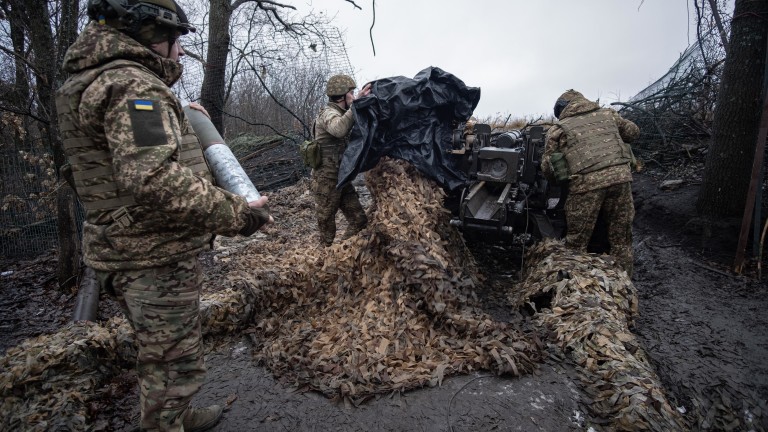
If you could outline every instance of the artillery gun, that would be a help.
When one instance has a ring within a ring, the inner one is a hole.
[[[565,234],[564,206],[566,190],[548,181],[539,168],[545,143],[543,126],[535,125],[518,130],[494,132],[489,124],[465,124],[452,132],[452,147],[446,151],[457,165],[468,177],[467,185],[449,194],[445,204],[454,214],[451,224],[468,234],[479,234],[484,238],[527,243],[547,237],[560,238]]]

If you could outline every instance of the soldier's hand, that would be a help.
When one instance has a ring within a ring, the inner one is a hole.
[[[273,217],[269,214],[269,210],[267,205],[268,197],[264,196],[255,201],[249,202],[249,211],[245,216],[246,225],[238,232],[244,236],[250,236],[266,224],[273,223],[274,221]]]
[[[205,115],[210,119],[211,118],[209,114],[205,108],[201,105],[195,102],[189,102],[189,107],[196,110],[201,112]]]
[[[358,93],[356,97],[357,98],[361,98],[366,96],[370,94],[371,88],[371,83],[367,83]]]

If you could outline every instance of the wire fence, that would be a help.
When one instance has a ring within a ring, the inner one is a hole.
[[[0,207],[0,257],[6,258],[35,256],[57,246],[56,195],[57,180],[51,154],[43,150],[41,145],[33,145],[27,150],[8,151],[12,149],[3,148],[0,164],[2,207]]]
[[[624,103],[618,103],[622,116],[635,122],[641,128],[641,136],[632,144],[644,159],[661,163],[678,158],[682,152],[688,154],[696,153],[707,146],[711,131],[717,95],[726,54],[717,31],[713,29],[701,36],[700,41],[690,46],[670,68],[667,73]]]
[[[347,55],[343,34],[331,23],[313,22],[310,31],[294,34],[270,23],[254,21],[253,11],[245,10],[233,19],[231,27],[232,37],[226,65],[205,64],[208,36],[202,21],[206,15],[201,11],[190,15],[190,20],[201,30],[184,43],[189,54],[181,59],[184,69],[182,77],[173,89],[182,100],[199,101],[206,67],[217,66],[226,68],[227,83],[224,112],[225,138],[241,161],[259,190],[270,190],[290,184],[307,174],[298,154],[298,143],[308,132],[308,125],[325,102],[324,85],[330,75],[340,73],[355,76]],[[20,76],[35,77],[31,64],[16,61],[10,50],[0,50],[0,101],[5,109],[0,110],[0,255],[0,261],[33,257],[57,247],[57,188],[62,185],[55,171],[50,144],[42,138],[40,120],[13,108],[14,84]],[[0,21],[0,46],[11,48],[12,32],[6,21]],[[83,209],[78,206],[78,219],[83,220]],[[33,95],[28,99],[31,106],[37,103]],[[195,15],[202,23],[195,23]]]

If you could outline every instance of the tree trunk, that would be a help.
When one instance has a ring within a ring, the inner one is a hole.
[[[739,216],[743,213],[751,172],[761,113],[762,91],[768,35],[768,1],[736,0],[731,28],[731,36],[714,114],[712,141],[706,161],[702,184],[696,207],[700,215],[710,219],[726,216]]]
[[[45,120],[41,126],[52,152],[57,170],[65,163],[66,159],[58,130],[54,93],[56,87],[60,84],[59,61],[62,50],[57,50],[54,41],[47,0],[26,0],[22,6],[26,13],[31,47],[35,54],[35,62],[40,74],[37,80],[37,95],[40,103],[38,117]],[[57,274],[60,289],[68,290],[76,283],[79,267],[80,253],[75,214],[74,194],[67,187],[59,188],[57,199],[57,229],[59,244],[58,252],[59,256]],[[67,8],[75,17],[69,17],[63,21],[70,26],[70,29],[62,29],[62,35],[73,35],[71,27],[75,21],[79,7],[72,10],[69,4]],[[68,41],[61,39],[58,43],[69,45]],[[76,1],[74,6],[80,6]]]
[[[225,102],[226,66],[230,42],[229,25],[233,9],[228,0],[211,0],[210,4],[209,25],[209,40],[204,77],[201,90],[201,103],[210,114],[211,120],[221,135],[225,135],[223,124],[223,111]]]
[[[78,231],[77,207],[78,207],[77,197],[71,186],[59,175],[60,186],[57,196],[57,220],[59,252],[57,268],[57,277],[61,289],[68,289],[75,286],[79,272],[81,257],[81,243]],[[59,69],[67,49],[76,40],[79,9],[79,0],[62,0],[61,25],[59,32],[57,56],[57,71],[55,83],[55,88],[60,87],[66,79],[65,73]],[[63,148],[57,128],[55,140],[51,142],[52,146],[57,148],[59,153],[64,157]],[[57,172],[60,172],[61,165],[56,164]],[[55,103],[51,108],[55,110]]]
[[[8,102],[18,114],[13,115],[22,122],[18,126],[12,127],[13,145],[9,150],[15,153],[21,150],[28,151],[31,147],[29,129],[30,116],[21,114],[27,112],[30,106],[31,88],[27,66],[23,60],[26,56],[25,23],[24,15],[16,4],[5,1],[0,1],[0,5],[7,18],[9,24],[12,47],[14,55],[14,66],[15,70],[13,87],[8,97]]]

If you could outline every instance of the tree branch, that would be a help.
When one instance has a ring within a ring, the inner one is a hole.
[[[698,4],[698,0],[694,0],[693,3],[696,11],[697,19],[697,27],[696,25],[697,33],[697,37],[698,45],[701,51],[702,59],[708,68],[708,63],[705,51],[704,50],[704,44],[702,38],[701,29],[701,25],[703,18],[702,13],[700,9]],[[703,0],[702,1],[702,9],[703,7]]]
[[[371,26],[369,30],[369,35],[371,42],[374,57],[376,55],[375,52],[375,47],[372,34],[372,31],[375,24],[375,17],[376,19],[375,10],[375,0],[372,0],[372,3],[373,17]]]
[[[252,126],[262,126],[266,127],[270,129],[278,135],[293,142],[296,142],[294,138],[288,136],[282,133],[277,130],[272,126],[268,124],[262,123],[254,123],[247,120],[241,117],[222,110],[222,112],[228,116],[242,121]]]
[[[34,72],[37,77],[41,79],[45,79],[41,72],[28,60],[22,56],[15,52],[1,45],[0,46],[0,50],[6,53],[11,56],[16,58],[24,63]]]
[[[653,118],[652,114],[642,108],[632,104],[628,103],[614,102],[609,105],[625,106],[629,108],[634,109],[649,115],[653,124],[655,125],[662,139],[662,141],[665,147],[667,146],[667,143],[665,135],[662,129],[658,124]]]
[[[728,45],[727,34],[722,23],[719,11],[717,7],[716,0],[709,0],[711,10],[717,26],[720,35],[723,48],[727,56],[728,50]]]
[[[355,1],[349,0],[344,0],[349,3],[350,3],[356,8],[361,10],[363,9],[354,2]]]
[[[246,57],[246,60],[251,67],[262,86],[267,93],[273,101],[287,112],[293,117],[300,122],[303,127],[304,133],[306,137],[309,129],[302,119],[294,113],[287,107],[276,98],[265,83],[253,64]]]
[[[261,3],[273,5],[279,7],[287,8],[295,10],[297,9],[294,6],[281,4],[273,1],[267,0],[236,0],[231,6],[231,10],[235,10],[242,5],[246,3],[257,3],[259,8],[263,8]],[[270,8],[276,10],[275,6]]]

